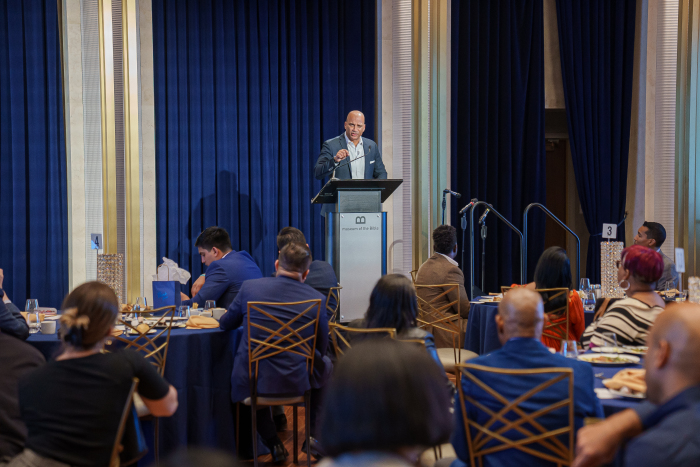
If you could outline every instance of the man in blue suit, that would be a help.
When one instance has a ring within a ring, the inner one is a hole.
[[[325,311],[325,297],[304,282],[308,275],[312,258],[308,245],[297,243],[290,243],[283,247],[275,264],[276,276],[246,281],[236,298],[219,322],[222,330],[230,330],[247,325],[247,304],[251,301],[276,302],[280,303],[321,299],[321,309],[318,317],[313,374],[309,376],[304,358],[287,352],[260,362],[258,373],[257,391],[259,395],[276,396],[292,395],[297,396],[311,389],[310,425],[311,445],[311,453],[318,458],[320,451],[316,438],[316,421],[320,404],[320,390],[325,384],[332,370],[332,363],[326,355],[328,343],[328,321]],[[232,375],[232,402],[239,402],[250,396],[248,337],[245,331],[235,357]],[[270,450],[275,462],[285,461],[287,454],[276,432],[269,407],[256,412],[257,429],[264,443]],[[267,311],[283,322],[290,321],[307,307],[273,307]],[[280,326],[258,312],[251,312],[250,320],[272,329]],[[311,311],[296,320],[300,326],[316,317],[315,312]],[[311,326],[300,332],[303,337],[309,337],[315,331]],[[251,333],[260,332],[253,327]]]
[[[574,412],[576,429],[581,427],[585,417],[604,417],[603,411],[594,391],[594,373],[590,364],[551,353],[540,341],[544,318],[543,303],[539,293],[523,288],[517,288],[508,292],[500,303],[496,323],[503,347],[493,353],[470,360],[470,364],[510,369],[555,368],[572,368],[574,373]],[[516,377],[477,372],[477,376],[486,384],[511,401],[545,381],[551,379],[552,375],[529,375],[525,377]],[[549,463],[517,449],[509,449],[484,456],[484,466],[541,466]],[[568,378],[553,385],[519,405],[527,414],[568,398]],[[451,465],[457,467],[469,464],[468,446],[460,404],[457,399],[455,411],[456,422],[452,442],[458,457]],[[462,382],[463,391],[492,410],[498,411],[503,405],[496,402],[480,388],[463,377]],[[550,430],[568,425],[568,409],[563,407],[535,420]],[[491,417],[467,402],[466,408],[468,417],[484,425]],[[512,430],[503,434],[511,439],[524,436]],[[567,446],[568,436],[559,439]],[[529,445],[534,449],[538,449],[537,445]],[[497,424],[492,429],[502,426]]]
[[[320,180],[332,176],[339,179],[387,179],[387,173],[383,163],[378,145],[374,141],[362,137],[365,127],[364,115],[359,111],[351,111],[348,115],[344,124],[345,132],[339,136],[325,141],[323,145],[314,170],[315,177]],[[327,212],[333,211],[333,204],[324,204],[321,213],[324,217]]]
[[[214,226],[206,229],[199,235],[195,243],[201,257],[201,261],[208,267],[205,276],[205,283],[192,299],[182,293],[182,305],[191,305],[196,302],[201,309],[207,300],[215,300],[217,307],[228,308],[236,297],[244,281],[262,277],[262,273],[250,254],[244,251],[233,251],[229,235],[225,229]]]

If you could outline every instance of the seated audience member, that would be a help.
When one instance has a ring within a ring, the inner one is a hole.
[[[417,460],[424,449],[447,442],[452,429],[452,417],[450,413],[450,399],[440,382],[443,372],[426,353],[416,346],[391,340],[367,340],[349,350],[339,363],[328,386],[324,401],[321,427],[323,447],[333,459],[324,459],[318,467],[372,466],[377,467],[404,467],[419,465]]]
[[[661,247],[666,238],[666,233],[665,229],[660,223],[652,222],[644,222],[642,227],[640,227],[634,239],[635,245],[641,245],[652,249],[658,252],[661,256],[663,260],[663,272],[660,278],[656,282],[655,290],[661,291],[666,290],[667,287],[672,288],[678,288],[679,276],[676,269],[675,263],[661,251]]]
[[[305,244],[289,243],[280,251],[279,259],[275,262],[276,276],[246,281],[232,304],[220,320],[220,328],[226,330],[236,329],[247,322],[247,305],[249,301],[277,302],[282,303],[321,299],[321,307],[317,329],[313,375],[309,379],[305,359],[290,353],[280,354],[278,358],[263,362],[258,373],[258,395],[274,396],[279,395],[301,395],[311,388],[310,432],[312,439],[311,453],[317,458],[323,454],[316,438],[316,419],[321,396],[320,391],[332,371],[332,363],[326,355],[328,343],[328,320],[325,311],[326,298],[304,282],[307,276],[312,257],[309,248]],[[239,402],[250,396],[248,341],[248,335],[244,333],[236,354],[232,376],[232,402]],[[257,429],[265,445],[270,449],[274,463],[286,460],[287,453],[276,432],[269,407],[257,411]],[[293,306],[286,308],[278,307],[268,310],[278,319],[288,321],[295,317],[302,309]],[[296,321],[299,325],[314,319],[314,314],[310,312]],[[250,320],[264,319],[255,311]],[[250,410],[242,404],[241,411]]]
[[[423,340],[429,354],[438,364],[442,369],[442,364],[439,359],[432,334],[418,327],[416,322],[417,310],[416,292],[410,280],[405,276],[398,274],[390,274],[381,277],[375,286],[370,296],[370,303],[364,318],[351,322],[348,326],[359,328],[391,328],[396,329],[397,334],[396,338],[400,340]]]
[[[619,263],[617,276],[621,288],[626,291],[627,298],[616,301],[597,319],[587,327],[583,334],[581,341],[584,347],[612,345],[609,341],[604,338],[603,333],[608,332],[615,333],[618,345],[645,345],[649,329],[658,315],[663,311],[665,304],[661,297],[655,292],[655,285],[662,273],[663,267],[663,262],[659,253],[649,248],[638,245],[634,245],[623,249]]]
[[[161,460],[159,464],[154,464],[150,467],[234,467],[238,466],[237,460],[227,452],[213,449],[194,447],[191,446],[186,448],[181,448],[172,454],[168,456],[165,460]]]
[[[0,302],[0,331],[14,337],[25,340],[29,337],[29,328],[26,320],[21,314],[19,310],[10,300],[6,293],[2,288],[4,277],[2,268],[0,271]]]
[[[310,286],[327,298],[329,293],[330,288],[338,286],[338,281],[334,269],[328,262],[320,260],[313,260],[309,268],[308,274],[304,283]],[[285,227],[278,232],[277,241],[278,253],[283,247],[289,243],[293,243],[308,244],[304,235],[300,230],[293,227]],[[336,301],[333,296],[327,304],[331,309],[335,309],[336,305]],[[329,320],[334,317],[328,315]]]
[[[558,354],[552,354],[540,341],[544,318],[543,302],[539,294],[526,288],[520,288],[508,291],[500,303],[496,321],[499,339],[504,346],[493,353],[470,360],[469,363],[488,367],[510,369],[554,368],[572,368],[574,372],[574,412],[576,429],[581,427],[585,417],[603,417],[603,411],[594,389],[594,375],[590,364],[567,358]],[[538,377],[544,382],[552,375],[530,375],[526,380],[515,377],[500,377],[482,372],[479,377],[488,385],[509,400],[514,400],[537,385]],[[568,381],[562,381],[540,392],[536,398],[532,398],[520,405],[529,414],[568,397]],[[460,403],[455,400],[455,429],[451,441],[459,458],[450,465],[457,467],[469,463],[468,446]],[[541,461],[519,450],[510,449],[490,454],[484,458],[484,465],[540,465]],[[462,389],[469,395],[493,410],[503,407],[478,387],[462,377]],[[564,407],[545,416],[536,420],[546,428],[553,429],[567,426],[569,422],[568,410]],[[483,425],[490,418],[485,412],[467,403],[467,415]],[[514,436],[523,436],[511,431]]]
[[[572,279],[570,261],[564,249],[560,247],[549,247],[542,255],[538,261],[535,271],[535,282],[526,285],[529,289],[537,289],[568,288],[570,291],[568,295],[569,307],[569,325],[568,340],[579,341],[585,328],[583,304],[578,294],[572,287]],[[550,323],[556,325],[562,336],[566,333],[565,317],[562,312],[562,316],[557,317],[549,315]],[[541,339],[546,346],[559,351],[561,346],[561,339],[556,339],[552,337],[543,335]],[[549,302],[545,307],[545,312],[563,307],[565,303],[558,298]],[[556,329],[550,328],[550,332],[560,335]],[[514,288],[520,286],[513,283]]]
[[[660,314],[651,330],[648,342],[649,349],[644,361],[646,371],[647,399],[634,408],[618,413],[599,423],[580,429],[577,438],[577,454],[574,465],[580,467],[597,466],[612,460],[616,451],[625,440],[632,439],[625,447],[625,465],[631,467],[663,466],[668,467],[687,467],[700,465],[700,367],[697,360],[700,353],[700,305],[685,303],[671,305],[668,310]]]
[[[457,263],[454,259],[457,254],[457,243],[456,230],[453,226],[441,225],[432,232],[434,254],[420,266],[416,276],[416,285],[459,284],[459,293],[455,290],[432,303],[432,307],[439,308],[453,302],[457,302],[451,308],[451,313],[460,313],[463,318],[467,318],[470,307],[469,301],[464,284],[464,276]],[[452,347],[452,334],[435,328],[434,332],[437,348]],[[428,302],[444,292],[442,288],[418,288],[418,297]]]
[[[36,349],[30,345],[18,339],[0,331],[0,380],[0,464],[4,461],[8,461],[23,450],[27,433],[25,425],[21,419],[18,398],[18,381],[30,371],[42,365],[45,361],[43,355]]]
[[[172,415],[178,406],[177,391],[160,376],[155,368],[139,353],[129,350],[101,354],[106,340],[112,335],[113,327],[119,311],[119,304],[115,293],[107,285],[97,282],[89,282],[78,286],[63,301],[60,334],[65,348],[55,361],[51,361],[28,374],[19,384],[19,400],[22,418],[29,432],[24,450],[8,464],[13,467],[41,465],[110,466],[111,455],[123,409],[134,378],[139,378],[138,391],[152,415],[161,417]]]
[[[245,251],[233,251],[229,235],[224,228],[216,227],[209,227],[200,234],[195,243],[201,257],[201,261],[207,266],[204,283],[192,299],[182,293],[182,305],[191,305],[196,302],[201,309],[207,300],[216,300],[217,307],[228,308],[235,298],[239,291],[243,282],[250,279],[256,279],[262,277],[261,271],[249,253]]]

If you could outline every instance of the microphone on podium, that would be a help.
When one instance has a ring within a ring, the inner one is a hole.
[[[448,189],[444,189],[443,192],[445,194],[451,194],[457,198],[460,198],[461,196],[461,194]]]

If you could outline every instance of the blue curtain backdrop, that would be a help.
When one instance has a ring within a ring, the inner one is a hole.
[[[23,309],[26,298],[37,298],[40,306],[59,307],[68,289],[67,194],[66,190],[67,182],[61,68],[57,8],[56,2],[39,0],[0,0],[0,204],[3,212],[0,233],[0,264],[5,276],[3,286],[11,300]]]
[[[563,81],[569,134],[576,182],[586,224],[591,235],[588,246],[586,276],[594,283],[600,283],[600,242],[603,223],[620,223],[625,213],[631,109],[635,25],[635,0],[570,2],[557,0],[557,13]],[[618,230],[618,241],[625,241],[624,223]]]
[[[266,275],[272,273],[277,256],[276,235],[281,227],[290,225],[302,229],[316,258],[323,258],[323,222],[319,206],[309,202],[323,184],[313,178],[313,168],[324,140],[341,134],[348,110],[359,109],[366,115],[366,136],[374,139],[375,1],[209,0],[153,0],[157,181],[157,245],[159,257],[168,256],[197,276],[203,269],[194,243],[201,230],[214,224],[228,229],[235,250],[248,250]]]
[[[452,188],[463,195],[452,213],[453,224],[458,228],[461,246],[461,232],[457,213],[472,197],[488,202],[521,231],[524,207],[533,202],[545,202],[544,82],[543,39],[543,0],[496,0],[486,1],[452,1]],[[517,235],[490,214],[487,219],[488,235],[486,241],[487,260],[486,277],[486,291],[497,291],[501,286],[520,281],[520,244]],[[534,213],[528,218],[530,242],[528,257],[532,270],[543,248],[544,223],[541,213]],[[481,243],[479,237],[479,227],[475,225],[476,249],[476,285],[481,286]],[[466,230],[465,281],[469,282],[469,234]],[[483,211],[475,212],[475,222]]]

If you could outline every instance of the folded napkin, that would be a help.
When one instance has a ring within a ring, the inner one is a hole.
[[[211,329],[220,327],[218,321],[213,318],[196,315],[190,317],[186,324],[186,329]]]
[[[603,381],[603,384],[609,389],[620,390],[625,387],[632,391],[646,394],[647,388],[644,378],[645,376],[645,369],[628,369],[619,371],[612,379]]]

